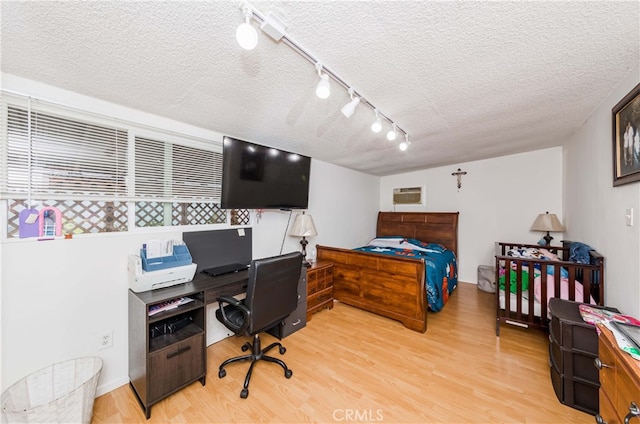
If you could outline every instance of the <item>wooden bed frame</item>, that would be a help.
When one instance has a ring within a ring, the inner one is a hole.
[[[590,250],[590,264],[582,264],[569,261],[571,241],[563,241],[563,246],[546,246],[500,242],[496,242],[496,272],[495,276],[496,286],[496,335],[500,336],[500,324],[505,323],[525,328],[548,329],[548,302],[539,302],[540,314],[534,312],[535,306],[533,302],[527,302],[526,298],[534,300],[534,274],[529,272],[528,291],[523,292],[523,286],[522,267],[534,266],[539,267],[541,272],[540,298],[547,299],[547,287],[554,286],[554,297],[559,297],[561,282],[559,269],[564,268],[568,273],[568,290],[569,300],[578,302],[589,303],[591,296],[599,307],[604,305],[604,257],[594,250]],[[514,248],[544,248],[558,256],[559,261],[541,260],[508,256],[507,252]],[[501,268],[505,270],[515,269],[515,284],[516,288],[515,299],[511,299],[511,295],[504,297],[505,307],[501,307],[500,295],[501,291],[499,285]],[[576,299],[575,288],[576,282],[583,285],[583,299]],[[550,268],[553,268],[553,277],[548,274]]]
[[[339,301],[401,322],[409,329],[424,333],[427,328],[427,298],[425,280],[425,260],[391,256],[317,245],[317,261],[333,262],[334,298]],[[376,236],[397,236],[416,239],[427,242],[438,243],[451,250],[458,256],[458,212],[379,212],[378,216]]]

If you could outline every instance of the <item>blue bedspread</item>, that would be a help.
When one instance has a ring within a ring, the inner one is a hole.
[[[369,245],[353,249],[361,251],[420,259],[424,259],[426,272],[425,276],[428,307],[435,312],[440,311],[457,285],[457,265],[454,253],[438,244],[428,243],[413,239],[393,237],[383,237],[372,240]]]

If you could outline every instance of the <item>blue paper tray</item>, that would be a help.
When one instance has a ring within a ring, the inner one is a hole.
[[[142,269],[147,272],[159,270],[192,264],[192,258],[186,245],[175,245],[173,248],[173,255],[170,256],[148,259],[147,260],[145,248],[140,250],[140,254],[142,261]]]

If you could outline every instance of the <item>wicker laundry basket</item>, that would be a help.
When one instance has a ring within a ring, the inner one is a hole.
[[[101,358],[95,357],[82,357],[54,364],[31,374],[17,382],[3,392],[1,400],[2,408],[2,422],[17,423],[91,423],[96,389],[103,363]]]

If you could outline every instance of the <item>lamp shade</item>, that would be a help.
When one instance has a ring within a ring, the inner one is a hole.
[[[330,86],[327,74],[322,74],[316,88],[316,94],[319,98],[324,99],[328,98],[330,95]]]
[[[290,232],[289,235],[295,237],[306,237],[317,236],[317,232],[311,215],[303,214],[298,214],[295,219],[294,223]]]
[[[341,109],[341,111],[345,117],[350,118],[353,114],[357,105],[361,102],[359,97],[355,97]]]
[[[248,50],[253,50],[257,46],[258,38],[257,32],[249,22],[248,14],[247,17],[246,22],[241,24],[237,27],[236,34],[236,39],[238,43],[243,49]]]
[[[555,214],[549,214],[548,212],[544,214],[539,214],[535,220],[531,228],[532,231],[541,231],[556,232],[560,232],[564,231],[564,227],[560,221]]]

